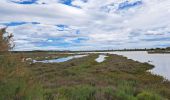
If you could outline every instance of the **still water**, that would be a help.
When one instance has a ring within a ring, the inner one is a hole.
[[[41,61],[33,60],[33,63],[39,62],[42,63],[57,63],[64,62],[68,61],[72,59],[79,58],[87,56],[88,55],[74,55],[76,56],[71,56],[60,58],[49,60],[43,60]]]
[[[106,60],[104,59],[109,56],[103,55],[99,55],[99,57],[95,59],[96,62],[100,63]]]

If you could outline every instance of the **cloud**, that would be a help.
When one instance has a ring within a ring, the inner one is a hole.
[[[0,15],[1,17],[0,22],[0,27],[8,26],[8,31],[13,32],[15,36],[15,40],[16,46],[15,50],[20,50],[53,49],[60,50],[67,49],[72,50],[87,49],[107,49],[130,48],[145,48],[161,46],[170,46],[168,37],[170,37],[170,19],[169,21],[170,13],[170,1],[168,0],[160,1],[162,0],[96,0],[2,0],[0,8]]]

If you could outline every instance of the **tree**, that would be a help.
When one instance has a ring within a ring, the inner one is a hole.
[[[170,50],[170,47],[165,48],[168,50]]]
[[[13,41],[13,35],[10,33],[6,32],[6,28],[2,28],[1,30],[0,28],[0,52],[5,52],[10,50],[13,49],[14,46]]]

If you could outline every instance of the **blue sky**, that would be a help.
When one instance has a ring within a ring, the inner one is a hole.
[[[14,3],[23,4],[32,4],[36,3],[37,0],[10,0]]]
[[[83,50],[106,49],[112,49],[135,48],[142,48],[165,47],[170,46],[170,19],[169,21],[170,13],[170,1],[166,0],[160,1],[162,0],[0,0],[0,15],[1,16],[0,23],[0,27],[8,27],[7,30],[14,34],[14,41],[16,45],[15,50]]]

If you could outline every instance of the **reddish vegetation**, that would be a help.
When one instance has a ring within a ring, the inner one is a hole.
[[[0,52],[5,52],[13,48],[14,47],[13,40],[12,42],[13,35],[10,33],[6,32],[6,28],[4,28],[0,30]],[[8,36],[5,36],[6,35]]]

